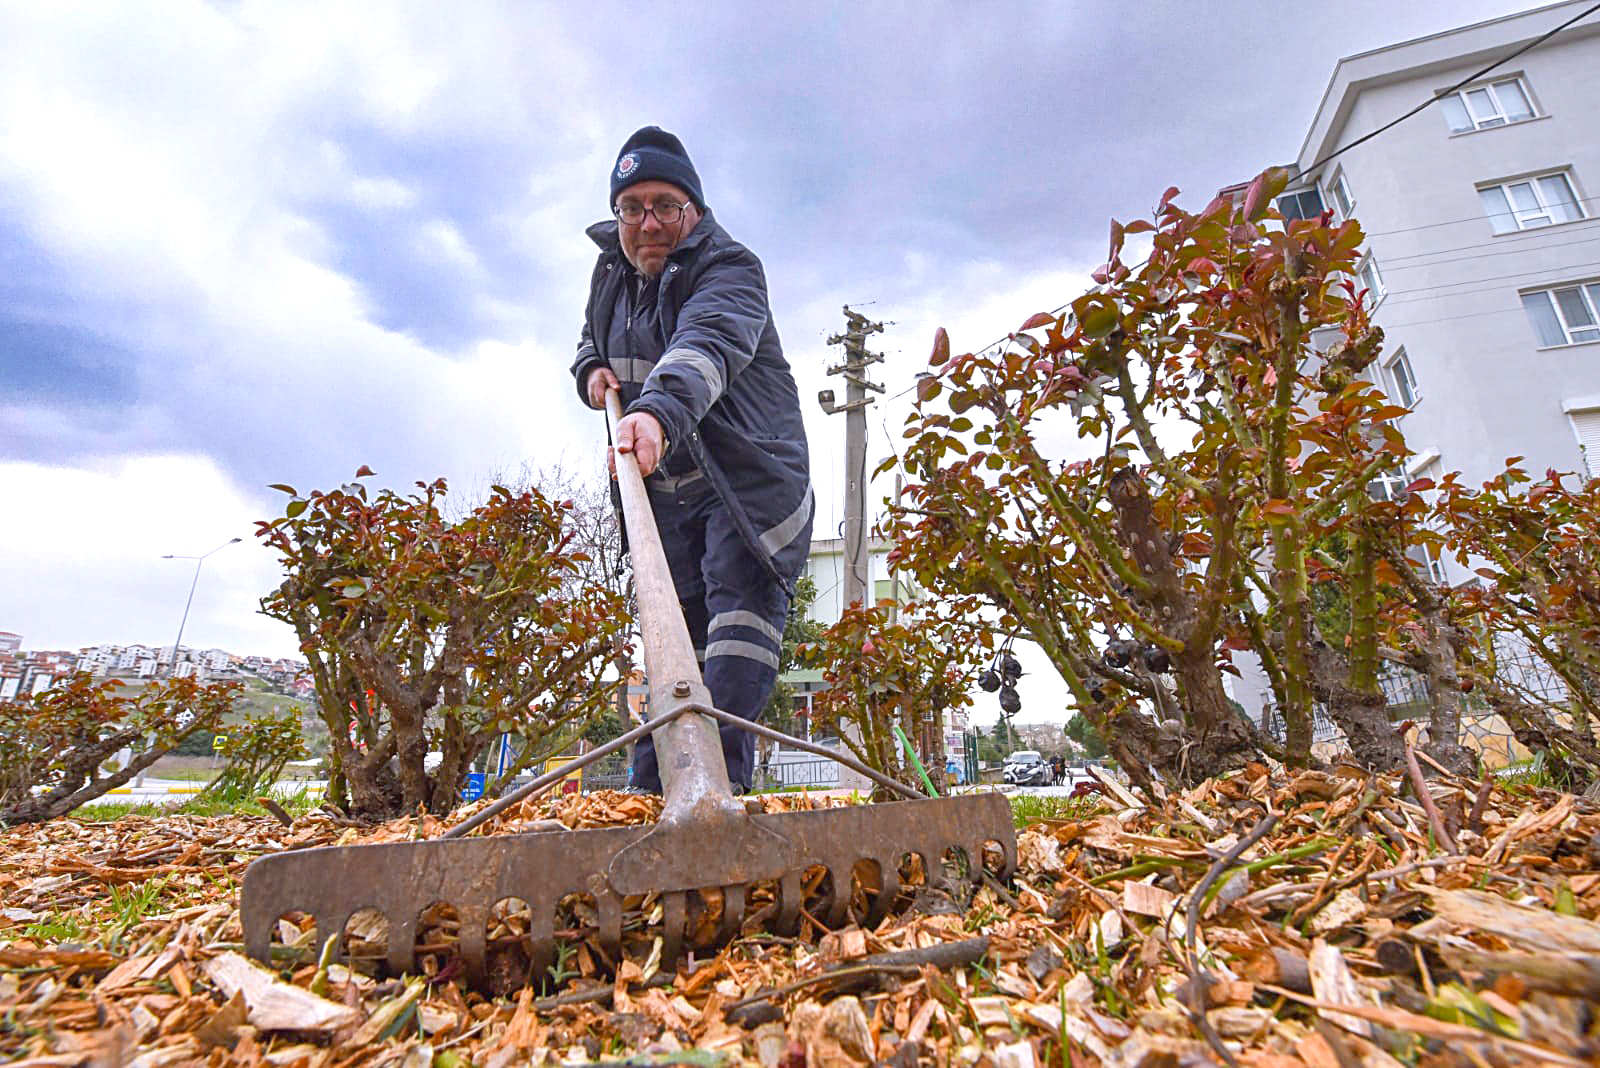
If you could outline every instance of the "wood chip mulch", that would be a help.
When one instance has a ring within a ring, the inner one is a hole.
[[[70,819],[0,831],[0,1063],[33,1066],[303,1065],[329,1068],[601,1063],[855,1067],[870,1064],[1154,1066],[1600,1065],[1600,807],[1569,794],[1437,778],[1418,799],[1408,778],[1347,770],[1294,772],[1257,766],[1184,793],[1150,799],[1120,788],[1079,808],[1080,818],[1044,821],[1019,832],[1020,871],[1011,886],[986,885],[960,910],[928,892],[880,926],[779,938],[753,929],[727,947],[674,964],[631,952],[612,975],[582,953],[567,962],[559,981],[493,998],[462,987],[434,962],[421,976],[389,978],[310,960],[269,970],[242,956],[237,893],[252,858],[289,847],[429,837],[446,824],[409,818],[362,830],[319,812],[286,824],[272,816],[129,816],[112,823]],[[495,834],[554,817],[570,828],[645,821],[658,811],[653,798],[606,793],[529,802],[496,819]]]

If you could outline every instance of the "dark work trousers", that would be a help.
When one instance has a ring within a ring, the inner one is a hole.
[[[789,596],[781,583],[744,542],[727,510],[705,478],[692,475],[675,483],[657,476],[647,481],[650,499],[677,594],[714,706],[747,720],[755,720],[774,690]],[[725,723],[718,726],[729,780],[736,793],[750,791],[755,761],[755,735]],[[662,789],[654,743],[648,736],[635,745],[631,779],[633,787],[659,793]]]

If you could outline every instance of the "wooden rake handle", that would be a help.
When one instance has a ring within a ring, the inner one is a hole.
[[[633,569],[652,717],[686,703],[705,708],[713,707],[676,593],[648,495],[635,454],[612,449]],[[665,792],[664,821],[680,810],[697,807],[704,799],[733,801],[716,725],[703,714],[677,717],[656,733],[658,763]],[[623,417],[619,391],[607,390],[605,404],[611,441],[615,446],[618,426]]]

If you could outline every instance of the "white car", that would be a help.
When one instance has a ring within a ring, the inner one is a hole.
[[[1054,774],[1051,766],[1038,751],[1024,750],[1013,752],[1005,761],[1003,771],[1005,781],[1010,784],[1028,786],[1046,786],[1054,784]]]

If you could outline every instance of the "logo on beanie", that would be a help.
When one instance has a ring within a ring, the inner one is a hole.
[[[635,171],[639,164],[637,153],[630,152],[621,157],[617,164],[617,174],[619,178],[625,178]]]

